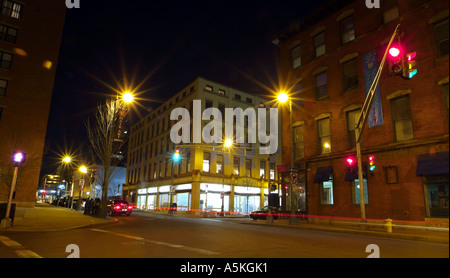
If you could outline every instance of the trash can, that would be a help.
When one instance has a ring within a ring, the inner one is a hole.
[[[4,218],[5,218],[6,214],[7,207],[7,203],[0,203],[0,220]],[[11,219],[11,224],[12,226],[14,222],[15,212],[16,204],[12,203],[11,206],[9,218]]]
[[[170,205],[169,214],[174,214],[177,210],[177,203],[171,203]]]

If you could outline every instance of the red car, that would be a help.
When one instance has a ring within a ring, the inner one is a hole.
[[[126,214],[128,217],[132,213],[133,207],[132,205],[128,204],[128,202],[123,200],[113,200],[108,204],[109,210],[109,212],[110,216],[117,215]]]

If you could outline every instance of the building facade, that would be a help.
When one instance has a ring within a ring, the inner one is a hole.
[[[261,145],[258,140],[254,143],[248,143],[248,130],[250,119],[244,116],[244,143],[236,143],[236,134],[230,148],[225,148],[221,138],[219,143],[194,143],[194,120],[194,101],[201,101],[201,111],[215,106],[221,113],[224,124],[226,108],[242,108],[244,112],[248,108],[263,108],[267,114],[266,100],[221,84],[199,77],[131,127],[129,138],[127,170],[127,180],[123,193],[129,202],[136,203],[140,209],[165,210],[173,203],[177,203],[178,210],[201,213],[207,210],[241,213],[247,213],[260,208],[267,204],[269,183],[275,183],[276,165],[280,163],[281,140],[279,136],[279,122],[276,123],[278,146],[277,152],[270,155],[260,153]],[[191,143],[174,144],[170,136],[170,131],[178,121],[170,119],[171,110],[181,107],[185,108],[191,117],[189,123]],[[173,155],[177,148],[181,154],[178,161],[173,160]],[[203,120],[200,125],[202,130],[212,121]],[[237,122],[233,122],[234,135]]]
[[[26,160],[20,167],[17,181],[14,201],[18,207],[22,206],[27,207],[34,206],[39,179],[47,125],[62,33],[64,24],[66,7],[64,1],[38,0],[0,0],[0,7],[0,202],[7,202],[11,186],[13,166],[11,162],[12,153],[19,150],[26,153]]]
[[[392,74],[389,62],[385,65],[368,119],[362,131],[361,147],[364,175],[364,193],[366,217],[370,219],[433,220],[448,222],[449,166],[449,108],[448,93],[449,65],[448,61],[449,45],[448,1],[432,1],[386,0],[381,2],[380,8],[369,9],[363,1],[331,1],[313,13],[290,26],[275,36],[273,41],[280,49],[280,70],[285,79],[290,95],[294,98],[293,119],[294,146],[290,145],[288,123],[283,122],[283,145],[295,148],[295,165],[303,181],[302,196],[308,215],[335,216],[361,218],[359,179],[353,167],[348,166],[346,159],[351,157],[356,158],[355,126],[371,83],[370,73],[378,69],[390,38],[398,24],[402,52],[416,52],[416,66],[418,73],[411,79],[407,80]],[[290,151],[284,151],[283,163],[288,165],[291,158]],[[375,170],[370,171],[368,157],[374,157]],[[398,44],[398,37],[393,41]]]

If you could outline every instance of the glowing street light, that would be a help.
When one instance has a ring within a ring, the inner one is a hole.
[[[279,96],[277,97],[279,102],[282,103],[286,102],[289,98],[287,94],[284,92],[281,93],[277,95]]]
[[[134,96],[129,92],[127,92],[123,94],[122,99],[125,101],[123,102],[129,103],[133,101],[134,100]]]

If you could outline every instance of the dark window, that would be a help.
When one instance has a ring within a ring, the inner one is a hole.
[[[315,76],[316,84],[316,99],[320,99],[324,98],[328,95],[327,88],[327,73],[325,72],[321,72],[323,73],[320,73]]]
[[[320,33],[322,34],[319,34],[314,37],[314,41],[315,53],[316,57],[318,57],[323,55],[326,53],[325,46],[325,42],[324,33]]]
[[[300,45],[298,45],[291,49],[292,67],[293,69],[297,68],[301,66],[301,58],[300,49]]]
[[[357,59],[353,59],[349,61],[348,61],[343,64],[344,84],[344,91],[354,88],[358,86],[358,80],[357,63]]]
[[[449,22],[448,18],[434,25],[434,29],[435,37],[438,53],[438,57],[441,57],[449,54]]]
[[[12,58],[13,58],[13,54],[8,53],[0,51],[0,68],[9,69],[11,68]]]
[[[391,107],[392,117],[394,128],[394,135],[395,141],[402,141],[406,140],[413,139],[413,131],[411,117],[409,96],[407,95],[391,100]]]
[[[6,96],[6,92],[8,84],[8,80],[2,79],[0,79],[0,96]]]
[[[7,41],[7,42],[16,43],[17,36],[18,34],[18,29],[11,27],[6,25],[0,24],[0,40]]]
[[[353,17],[349,17],[349,18],[343,20],[341,23],[342,40],[343,44],[347,43],[354,40],[355,39],[354,26],[353,21]]]

